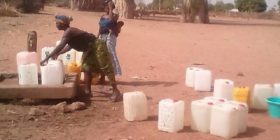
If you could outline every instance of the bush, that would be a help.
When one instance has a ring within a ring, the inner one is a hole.
[[[42,8],[43,10],[44,6],[45,0],[22,0],[22,3],[21,3],[15,7],[21,12],[26,13],[38,13]]]
[[[14,17],[18,17],[19,15],[19,13],[7,3],[6,2],[2,2],[1,0],[0,7],[0,16],[5,16]]]

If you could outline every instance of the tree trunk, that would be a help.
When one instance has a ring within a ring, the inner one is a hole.
[[[116,0],[115,4],[116,8],[117,13],[118,12],[120,18],[125,18],[130,19],[134,18],[134,16],[136,5],[134,2],[134,0]]]
[[[209,23],[208,10],[208,4],[207,0],[183,0],[182,14],[181,19],[182,22],[195,22],[195,21],[196,16],[199,16],[200,22],[203,23]]]
[[[191,0],[183,0],[182,8],[182,12],[181,16],[182,14],[181,18],[181,22],[189,22],[190,21],[190,17],[191,11],[190,10],[191,4]]]
[[[208,1],[206,0],[202,0],[202,5],[201,3],[199,14],[200,22],[203,23],[209,23],[208,8]]]

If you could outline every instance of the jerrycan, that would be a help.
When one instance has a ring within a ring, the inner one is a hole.
[[[248,106],[250,103],[250,92],[249,87],[235,87],[233,90],[232,96],[234,101],[243,102],[241,103],[246,103]]]
[[[37,64],[30,63],[32,64],[22,64],[18,65],[18,71],[19,85],[38,85],[38,71]]]
[[[272,89],[271,85],[267,84],[255,84],[254,87],[252,98],[252,108],[257,109],[264,110],[268,109],[267,108],[266,98],[271,97],[273,94],[273,87]]]
[[[239,112],[235,107],[230,104],[224,103],[220,104],[217,104],[212,107],[211,111],[210,130],[210,134],[218,136],[225,138],[231,138],[238,135],[239,129],[239,122],[238,124],[239,118]]]
[[[62,62],[59,60],[51,60],[53,61],[49,61],[49,63],[47,65],[43,66],[41,66],[41,73],[42,85],[62,85],[64,81],[64,70]]]
[[[213,96],[215,97],[224,98],[230,100],[232,99],[232,93],[234,85],[234,82],[230,80],[226,79],[215,79],[214,84],[214,89]]]
[[[212,72],[209,70],[203,69],[201,70],[196,70],[195,73],[194,88],[195,91],[211,91],[212,76]]]
[[[70,51],[66,52],[65,53],[61,55],[62,60],[64,65],[66,65],[71,62],[75,62],[76,61],[75,56],[76,58],[76,51],[72,49]]]
[[[171,99],[164,99],[159,102],[158,125],[158,129],[162,131],[171,132],[177,132],[182,129],[183,129],[184,125],[184,108],[185,104],[184,101],[180,100],[176,102],[175,102]]]
[[[186,70],[186,72],[185,85],[189,87],[194,87],[195,73],[196,70],[201,70],[201,68],[195,67],[188,67]]]
[[[139,121],[146,120],[148,117],[148,108],[146,95],[143,92],[139,91],[135,91],[133,92],[127,92],[123,94],[124,113],[124,116],[127,121]]]
[[[37,54],[36,52],[32,52],[22,51],[23,52],[18,52],[16,57],[17,61],[17,65],[27,64],[31,64],[32,63],[36,64],[38,63],[37,58]]]

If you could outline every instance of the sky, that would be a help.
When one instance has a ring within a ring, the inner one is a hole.
[[[272,7],[276,5],[276,10],[278,8],[277,4],[278,0],[266,0],[267,5],[268,5],[267,9],[271,9]],[[234,0],[207,0],[210,2],[214,4],[217,2],[215,1],[223,1],[225,3],[234,3]],[[134,0],[137,2],[138,1],[142,1],[146,3],[146,4],[149,3],[150,3],[154,0]]]

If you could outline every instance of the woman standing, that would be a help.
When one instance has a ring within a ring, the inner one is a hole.
[[[121,21],[118,22],[118,15],[114,14],[113,11],[113,10],[115,7],[114,2],[113,4],[112,0],[106,0],[105,3],[105,14],[101,16],[99,23],[99,31],[98,36],[101,40],[105,41],[110,55],[111,56],[111,60],[112,62],[115,75],[121,75],[122,73],[120,65],[117,57],[116,50],[116,43],[117,37],[120,32],[121,27],[125,24]],[[101,73],[101,77],[99,83],[104,84],[105,82],[105,75]]]

